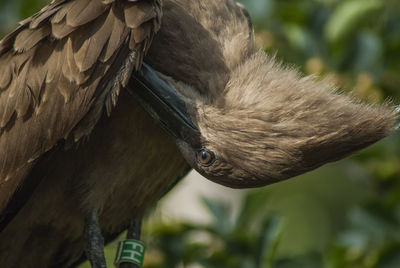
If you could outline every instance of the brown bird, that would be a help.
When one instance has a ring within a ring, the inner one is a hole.
[[[93,267],[105,267],[101,232],[107,241],[125,229],[133,219],[140,217],[191,167],[212,181],[234,188],[257,187],[280,181],[314,169],[328,162],[340,159],[389,135],[395,130],[398,114],[393,106],[364,104],[348,96],[339,93],[327,82],[311,77],[303,77],[295,70],[286,67],[256,48],[249,16],[243,7],[232,0],[204,0],[196,1],[174,0],[108,0],[55,0],[38,13],[27,19],[0,43],[0,216],[0,263],[2,267],[70,267],[83,258],[85,248]]]

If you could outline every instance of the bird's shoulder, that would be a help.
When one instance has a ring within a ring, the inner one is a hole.
[[[0,43],[0,214],[9,199],[37,159],[61,140],[66,139],[76,141],[88,135],[102,113],[104,106],[109,110],[116,102],[120,88],[126,84],[133,69],[140,65],[155,33],[159,28],[161,17],[161,0],[55,0],[31,17],[21,22],[18,28],[4,38]]]

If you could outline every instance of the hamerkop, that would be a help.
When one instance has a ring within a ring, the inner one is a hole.
[[[396,128],[397,112],[391,104],[380,105],[364,104],[338,92],[328,83],[312,77],[303,77],[295,70],[286,67],[256,48],[248,15],[244,8],[231,0],[54,0],[38,13],[25,20],[0,43],[0,212],[0,267],[71,267],[84,256],[85,249],[94,267],[105,267],[101,253],[102,233],[106,241],[123,231],[133,219],[140,217],[191,167],[213,182],[236,188],[258,187],[277,182],[314,169],[328,162],[338,160],[391,134]]]

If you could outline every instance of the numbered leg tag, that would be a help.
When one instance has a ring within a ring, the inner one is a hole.
[[[118,268],[120,264],[126,262],[133,263],[139,266],[140,268],[141,266],[142,268],[145,251],[145,246],[143,242],[138,240],[130,239],[126,239],[128,240],[120,241],[118,245],[117,254],[114,263],[114,265]]]

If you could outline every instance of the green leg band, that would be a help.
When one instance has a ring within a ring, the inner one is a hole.
[[[130,239],[126,239],[128,240],[120,241],[118,246],[117,253],[114,263],[117,268],[118,268],[121,263],[126,262],[133,263],[139,266],[140,268],[141,266],[142,268],[145,251],[145,246],[143,242],[138,240]]]

